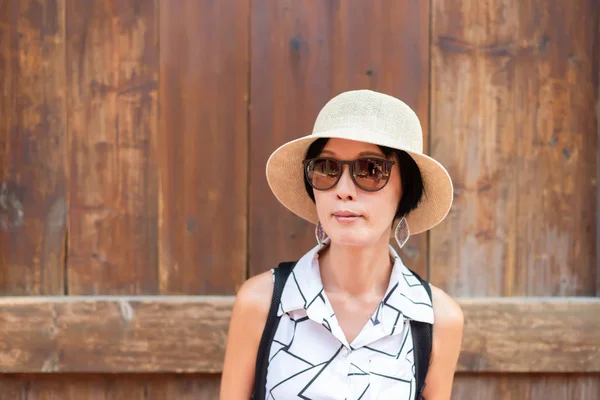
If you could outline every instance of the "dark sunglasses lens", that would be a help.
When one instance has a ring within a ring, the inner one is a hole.
[[[383,160],[371,159],[358,159],[354,165],[353,174],[357,184],[361,189],[369,191],[374,191],[382,189],[386,184],[389,178],[390,173],[390,169],[387,163]]]
[[[315,159],[308,164],[307,169],[307,178],[315,189],[321,190],[325,190],[329,189],[335,185],[338,179],[340,172],[340,166],[336,161],[327,159]]]

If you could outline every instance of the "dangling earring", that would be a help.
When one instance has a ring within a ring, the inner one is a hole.
[[[398,224],[395,231],[395,238],[400,248],[401,248],[405,245],[408,240],[410,236],[410,230],[407,222],[404,216],[402,218]]]
[[[326,237],[326,235],[320,222],[321,221],[318,221],[315,230],[315,234],[317,242],[320,246],[322,244]]]

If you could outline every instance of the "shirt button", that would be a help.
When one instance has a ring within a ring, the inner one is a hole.
[[[343,347],[342,351],[342,355],[346,357],[347,355],[348,357],[349,351],[346,347],[345,347]]]

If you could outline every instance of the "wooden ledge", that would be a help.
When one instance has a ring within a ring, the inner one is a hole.
[[[110,373],[133,372],[190,372],[219,373],[221,369],[233,297],[155,296],[117,297],[70,296],[66,297],[0,297],[0,372],[22,373],[45,372],[87,372]],[[600,372],[600,298],[483,298],[459,300],[465,314],[465,328],[463,348],[459,362],[459,372]]]

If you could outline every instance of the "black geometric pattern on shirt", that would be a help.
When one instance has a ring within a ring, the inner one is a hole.
[[[318,364],[314,365],[301,371],[300,371],[293,375],[288,377],[282,381],[278,382],[274,385],[270,391],[271,398],[275,399],[273,392],[276,388],[280,386],[286,382],[303,373],[313,368],[317,367],[322,366],[318,373],[303,387],[300,393],[298,393],[300,398],[311,400],[302,395],[310,386],[320,375],[340,352],[343,347],[344,346],[340,346],[336,353],[328,360]],[[290,355],[295,356],[289,352],[287,348],[285,352]],[[295,357],[303,361],[305,361],[300,358],[296,356]]]
[[[298,282],[296,278],[296,275],[293,270],[292,273],[292,275],[296,284],[298,290],[302,297],[304,301],[304,307],[306,310],[307,306],[307,302],[306,298],[303,293]]]
[[[287,346],[283,343],[279,341],[275,340],[273,340],[272,345],[273,347],[273,343],[275,343],[281,345],[281,346],[280,350],[285,347]],[[268,361],[270,363],[275,356],[280,352],[278,351],[270,357]]]
[[[394,334],[396,327],[398,321],[403,314],[402,311],[390,304],[389,301],[391,297],[394,292],[398,287],[398,283],[396,283],[387,295],[382,302],[383,306],[387,307],[397,312],[398,314],[394,323],[394,326],[392,330],[392,334]]]
[[[275,398],[272,391],[286,382],[307,371],[313,368],[322,366],[319,373],[323,371],[324,370],[326,366],[326,362],[324,362],[314,366],[298,372],[275,384],[270,391],[270,395],[274,400]]]
[[[373,375],[375,375],[387,378],[398,381],[403,381],[401,382],[409,383],[409,394],[408,398],[411,399],[412,399],[412,385],[410,380],[407,380],[395,377],[385,375],[372,372]]]
[[[330,325],[327,319],[323,319],[322,324],[331,334],[332,332],[332,330]]]
[[[383,301],[384,304],[391,307],[388,302],[394,292],[398,287],[399,285],[400,284],[396,283],[389,292],[386,296]]]
[[[409,358],[409,355],[414,352],[414,345],[407,353],[405,358],[407,362],[411,362],[412,366],[412,372],[413,376],[416,376],[416,365],[414,362],[414,354],[413,356],[413,360],[412,362]]]
[[[271,359],[270,361],[274,359],[278,354],[283,352],[311,366],[312,367],[316,366],[315,365],[304,359],[296,355],[289,351],[289,347],[284,347],[279,350],[276,353]]]
[[[411,335],[411,328],[407,329],[405,335],[403,339],[403,344],[402,342],[401,348],[404,348],[405,345],[409,336]],[[407,354],[414,350],[414,345],[407,353]],[[401,353],[400,351],[396,357],[398,360]],[[414,367],[414,362],[413,365]],[[409,326],[410,328],[410,325]]]
[[[380,323],[379,316],[381,309],[383,305],[383,302],[380,302],[374,314],[370,319],[371,323],[375,326],[379,324]]]
[[[330,332],[328,333],[332,333],[331,330],[331,325],[329,325],[329,321],[328,321],[324,318],[323,317],[323,322],[321,322],[321,326],[322,325]]]
[[[397,354],[387,353],[369,346],[364,346],[364,348],[368,349],[375,352],[386,355],[387,356],[392,358],[399,359],[399,356],[402,352],[406,343],[408,336],[409,331],[408,329],[406,333],[405,333],[403,341]]]
[[[357,400],[361,400],[369,388],[370,386],[370,382],[366,387],[362,394],[360,396]]]
[[[307,304],[305,308],[307,309],[311,307],[315,300],[320,299],[321,299],[324,305],[326,303],[323,294],[324,289],[320,289],[322,290]]]
[[[287,378],[273,386],[268,397],[269,399],[276,400],[273,396],[272,392],[276,387],[280,387],[282,383],[286,382],[295,377],[301,374],[321,366],[317,374],[302,390],[299,394],[304,399],[308,399],[306,392],[319,376],[322,376],[323,372],[339,353],[343,347],[342,345],[330,360],[323,363],[319,363],[295,374]],[[301,361],[306,363],[306,365],[311,365],[309,362],[294,354],[290,353],[289,350],[296,336],[296,328],[298,323],[309,320],[307,316],[295,320],[288,314],[289,320],[293,321],[294,325],[293,334],[289,345],[277,351],[278,353],[283,351]],[[395,332],[397,322],[402,314],[398,309],[387,303],[390,299],[392,294],[399,287],[397,283],[388,294],[384,300],[382,305],[389,307],[398,313],[394,327]],[[295,282],[300,294],[304,300],[305,304],[305,309],[317,299],[315,298],[320,298],[326,305],[323,289],[318,293],[308,306],[306,303],[306,297],[302,291],[294,274]],[[409,325],[405,331],[406,333],[399,351],[395,358],[398,359],[406,344],[410,331]],[[378,353],[383,354],[389,357],[394,357],[394,355],[366,346],[364,347]],[[412,287],[420,285],[420,282],[416,284],[412,285],[408,282],[407,277],[415,277],[408,274],[403,274],[405,280],[408,286]],[[405,380],[387,376],[371,372],[373,374],[399,381],[408,382]],[[370,387],[370,383],[364,390],[359,398],[362,399]],[[431,307],[431,304],[418,303],[408,299],[414,304],[423,304]],[[382,306],[380,303],[378,310],[376,320],[379,315]],[[415,372],[415,366],[413,362],[412,368],[413,376]],[[412,385],[410,385],[411,396],[412,398]],[[280,341],[276,341],[280,345],[284,345]],[[407,355],[414,350],[411,349]],[[282,311],[285,308],[281,305]],[[371,323],[375,322],[371,318]],[[352,346],[351,350],[356,350]]]
[[[291,345],[295,336],[296,327],[298,322],[300,322],[304,321],[308,319],[308,317],[301,318],[297,320],[293,319],[288,313],[287,317],[288,316],[289,320],[293,321],[294,325],[292,336],[289,343],[287,344],[278,340],[277,341],[274,337],[273,342],[276,343],[280,344],[283,348],[289,348]],[[269,362],[270,363],[271,361],[279,351],[274,354],[274,355],[270,357]]]
[[[411,382],[411,380],[407,380],[400,378],[392,376],[390,376],[374,372],[371,372],[372,375],[376,375],[382,377],[398,381],[409,383]]]
[[[283,347],[277,351],[275,355],[270,358],[269,363],[281,352],[287,353],[289,355],[313,367],[316,366],[308,361],[289,351],[293,343],[296,336],[296,328],[299,323],[304,322],[310,319],[307,317],[303,317],[296,320],[290,317],[288,318],[294,322],[294,327],[292,337],[288,346],[279,341],[275,340],[272,341],[282,345]]]
[[[387,307],[395,311],[401,315],[403,315],[402,312],[402,311],[395,307],[389,304],[384,304],[384,307]]]
[[[290,317],[289,319],[294,323],[294,326],[291,340],[290,341],[289,345],[286,346],[288,349],[291,348],[293,343],[296,336],[296,329],[298,324],[306,321],[310,321],[308,317],[304,317],[297,319],[297,320]]]
[[[342,344],[333,356],[327,361],[325,366],[318,372],[298,394],[298,395],[301,399],[308,400],[312,400],[309,398],[304,396],[304,394],[310,387],[313,382],[320,376],[323,371],[327,369],[327,367],[338,355],[341,351],[344,346]]]
[[[356,364],[352,363],[351,362],[351,366],[352,366],[357,369],[360,373],[357,372],[349,373],[348,376],[352,376],[356,375],[359,376],[363,376],[368,375],[368,373],[364,371],[359,367]]]
[[[414,304],[428,306],[426,307],[432,308],[432,305],[427,303],[417,302],[414,301],[402,293],[400,293],[400,294],[412,303]]]
[[[421,282],[412,274],[406,274],[403,272],[402,274],[406,282],[409,287],[415,287],[421,285]],[[407,278],[408,277],[410,277],[415,279],[416,283],[414,284],[410,284]]]
[[[392,336],[395,332],[398,322],[400,318],[401,314],[399,311],[397,315],[392,330],[391,334]]]

